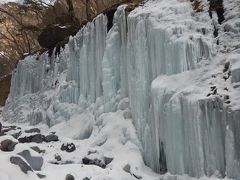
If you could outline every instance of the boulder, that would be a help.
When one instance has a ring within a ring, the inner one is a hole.
[[[11,163],[19,166],[22,171],[22,173],[23,171],[26,175],[28,171],[34,171],[32,169],[21,157],[13,156],[14,157],[10,157],[10,161]]]
[[[82,179],[84,180],[92,180],[90,178],[86,177],[84,178]]]
[[[0,149],[3,151],[7,152],[12,151],[14,150],[15,146],[17,143],[12,141],[13,140],[7,139],[5,141],[4,139],[1,143]]]
[[[106,166],[105,162],[101,161],[103,160],[98,159],[94,158],[96,159],[90,159],[86,157],[85,156],[82,160],[82,163],[86,165],[94,165],[98,166],[102,168],[106,168]]]
[[[34,135],[31,139],[31,142],[42,143],[44,140],[44,136],[40,134],[38,134]]]
[[[46,175],[43,175],[39,173],[35,174],[41,179],[46,177]]]
[[[33,170],[37,170],[37,171],[41,170],[41,168],[43,164],[43,158],[39,156],[40,157],[36,156],[32,156],[29,151],[30,150],[25,150],[17,154],[23,157],[29,164],[32,168]]]
[[[65,180],[74,180],[75,179],[73,175],[69,174],[67,174]]]
[[[31,128],[33,129],[25,130],[25,133],[40,133],[40,129],[36,128]]]
[[[31,143],[29,142],[41,143],[45,140],[45,136],[44,136],[40,134],[34,134],[36,135],[27,136],[20,138],[17,140],[21,143]]]
[[[41,153],[45,153],[45,150],[41,150],[38,146],[34,146],[30,148],[36,152]]]
[[[49,134],[51,135],[47,135],[45,138],[46,143],[47,142],[58,141],[59,140],[57,135],[53,134]]]
[[[36,152],[41,153],[41,151],[39,147],[38,146],[34,146],[30,148]]]
[[[55,154],[54,157],[57,161],[61,161],[62,159],[60,155],[59,154]]]
[[[110,164],[113,160],[113,158],[108,157],[104,157],[104,159],[105,165],[106,165]]]
[[[69,143],[65,144],[66,143],[62,144],[61,149],[62,151],[71,152],[75,151],[76,148],[74,144],[73,143]]]
[[[126,164],[123,168],[124,171],[131,174],[131,166],[128,164]]]

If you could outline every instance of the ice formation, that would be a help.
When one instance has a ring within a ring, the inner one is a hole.
[[[3,116],[6,121],[22,123],[29,122],[33,125],[39,123],[45,123],[50,126],[68,120],[74,115],[89,111],[93,112],[97,121],[102,113],[113,112],[124,106],[124,103],[119,105],[120,99],[129,98],[130,110],[124,114],[132,118],[142,146],[142,151],[146,164],[158,172],[164,172],[168,171],[173,174],[188,174],[195,177],[215,175],[219,177],[240,178],[240,135],[238,130],[240,126],[239,87],[240,75],[239,56],[240,52],[235,51],[233,55],[216,56],[218,49],[212,34],[213,30],[212,21],[202,13],[195,15],[189,2],[174,0],[169,1],[165,0],[156,1],[152,0],[130,13],[124,12],[124,5],[116,11],[112,29],[107,33],[107,19],[105,15],[99,15],[93,22],[89,23],[72,38],[58,57],[49,58],[47,54],[30,56],[21,61],[13,74],[10,94],[6,105],[4,109]],[[221,73],[225,63],[229,61],[231,65],[226,73]],[[223,80],[223,76],[232,71],[229,79]],[[217,86],[217,92],[208,92],[216,88],[210,86]],[[229,95],[234,97],[229,104]],[[82,133],[82,137],[90,136],[88,131],[88,135]]]

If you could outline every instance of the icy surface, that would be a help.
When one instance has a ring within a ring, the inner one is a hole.
[[[239,89],[240,85],[239,42],[239,22],[233,16],[235,12],[239,12],[234,1],[227,0],[226,11],[226,21],[219,28],[219,37],[214,38],[213,34],[215,19],[210,19],[207,12],[207,1],[203,1],[203,12],[197,13],[193,11],[190,2],[177,0],[150,0],[144,6],[140,6],[129,14],[124,11],[124,6],[118,8],[114,18],[114,24],[111,30],[107,32],[107,17],[100,14],[93,22],[89,23],[72,38],[58,57],[49,58],[47,54],[30,56],[21,61],[13,74],[10,94],[3,112],[3,120],[12,123],[29,123],[33,125],[42,123],[61,131],[71,138],[82,140],[91,138],[95,132],[95,126],[104,123],[101,118],[121,109],[124,118],[133,120],[140,143],[134,142],[142,153],[146,164],[157,172],[164,173],[168,171],[172,174],[187,174],[195,177],[210,176],[236,178],[240,177],[240,135],[238,130],[240,115],[240,96]],[[65,126],[69,127],[72,131],[66,132]],[[111,120],[118,121],[115,115]],[[234,12],[229,11],[234,7]],[[113,132],[113,136],[119,136]]]

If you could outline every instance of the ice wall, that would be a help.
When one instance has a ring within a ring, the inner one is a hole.
[[[153,109],[151,99],[156,97],[151,97],[151,82],[158,76],[164,74],[171,75],[194,69],[202,61],[210,61],[213,52],[212,47],[207,38],[200,33],[196,33],[198,27],[195,23],[190,14],[191,7],[189,3],[182,3],[175,5],[171,4],[171,8],[166,2],[162,2],[162,3],[143,8],[144,10],[131,13],[128,17],[128,39],[127,48],[128,52],[127,63],[129,91],[129,95],[132,113],[135,125],[140,139],[143,145],[143,152],[145,160],[150,167],[157,171],[164,171],[164,167],[160,167],[159,158],[154,155],[160,151],[160,146],[155,147],[154,144],[159,144],[159,143],[152,132],[155,127],[151,122],[153,119]],[[157,17],[149,15],[148,11],[160,12]],[[172,14],[169,16],[165,14]],[[181,20],[185,18],[184,22]]]
[[[166,160],[166,166],[171,173],[189,174],[192,176],[200,177],[204,175],[210,176],[214,174],[218,177],[222,178],[226,176],[230,178],[238,179],[240,177],[239,154],[240,147],[239,144],[239,129],[240,108],[233,108],[234,102],[229,105],[230,101],[238,101],[240,97],[234,94],[234,90],[230,92],[226,92],[226,87],[230,87],[231,82],[230,78],[227,83],[221,76],[221,70],[213,66],[208,69],[203,70],[199,72],[195,71],[178,75],[160,77],[154,80],[152,84],[152,96],[154,119],[151,123],[154,128],[155,141],[158,142],[156,148],[163,148],[164,152],[157,151],[157,157],[165,156]],[[209,96],[210,87],[215,87],[215,82],[219,82],[216,87],[218,92]],[[214,72],[213,68],[217,69],[219,75],[214,78],[211,76]]]
[[[80,114],[85,111],[93,111],[97,120],[100,114],[118,110],[118,102],[125,97],[129,98],[132,118],[142,145],[142,151],[146,164],[158,172],[164,172],[168,171],[174,174],[187,174],[197,177],[205,175],[209,176],[213,175],[233,177],[238,177],[240,157],[239,144],[239,111],[235,110],[229,111],[223,104],[224,100],[217,98],[203,98],[206,94],[195,93],[194,88],[182,93],[177,93],[182,89],[191,85],[192,81],[187,81],[189,77],[195,77],[194,73],[187,76],[182,76],[182,72],[193,71],[212,61],[215,54],[211,28],[208,17],[202,17],[200,13],[195,17],[189,2],[181,2],[176,0],[168,1],[149,1],[144,7],[140,7],[129,14],[124,11],[124,7],[119,7],[115,15],[112,29],[107,33],[107,19],[105,15],[100,15],[93,21],[80,30],[76,36],[71,38],[68,44],[58,57],[49,58],[47,54],[30,56],[21,61],[13,74],[10,94],[3,113],[4,119],[10,122],[28,122],[32,124],[45,123],[51,126],[63,121],[68,121],[74,114]],[[237,81],[239,75],[234,76],[233,81]],[[159,76],[164,79],[153,80]],[[167,78],[176,75],[177,78]]]

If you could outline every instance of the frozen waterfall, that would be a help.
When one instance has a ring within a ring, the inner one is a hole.
[[[107,16],[99,15],[94,21],[89,23],[77,33],[76,37],[71,37],[68,44],[58,57],[50,57],[46,54],[30,56],[19,62],[17,69],[13,73],[11,90],[3,113],[4,121],[23,123],[28,122],[33,125],[39,123],[45,123],[50,126],[54,125],[60,122],[69,120],[74,114],[80,114],[87,110],[94,112],[96,120],[100,114],[117,111],[119,101],[124,98],[129,98],[132,118],[140,140],[142,144],[142,151],[146,164],[159,173],[168,171],[173,174],[188,174],[195,177],[215,175],[219,177],[226,177],[235,178],[240,177],[240,120],[240,108],[232,108],[224,104],[224,99],[215,95],[208,97],[203,93],[209,85],[206,83],[209,77],[202,77],[202,73],[204,74],[212,70],[201,68],[207,64],[211,64],[215,55],[214,41],[212,37],[212,29],[208,17],[195,17],[190,3],[173,0],[168,3],[161,1],[154,1],[129,13],[124,11],[124,6],[119,7],[115,14],[112,29],[107,33]],[[232,82],[239,82],[239,67],[233,70]],[[201,88],[197,88],[202,85],[194,82],[201,82],[207,85]]]

